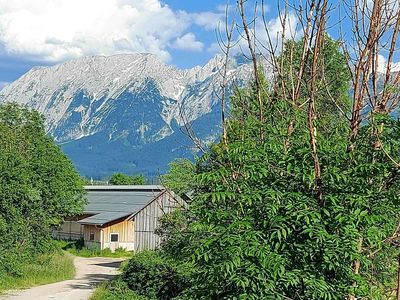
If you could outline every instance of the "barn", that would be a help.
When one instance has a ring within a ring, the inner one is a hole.
[[[159,243],[161,239],[153,232],[157,227],[159,217],[176,209],[181,209],[187,205],[183,199],[162,186],[157,185],[117,186],[108,185],[106,186],[85,186],[88,202],[82,215],[68,219],[55,234],[57,238],[70,240],[83,238],[85,246],[90,247],[97,247],[101,249],[109,248],[113,251],[118,248],[123,248],[129,251],[140,251],[148,249],[154,249]]]

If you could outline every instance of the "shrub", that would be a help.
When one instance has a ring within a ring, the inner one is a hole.
[[[54,241],[58,247],[76,256],[87,257],[128,257],[132,256],[132,252],[128,251],[123,248],[118,248],[113,252],[108,248],[101,250],[99,245],[84,246],[83,239],[75,241],[68,241],[56,240]]]
[[[136,292],[140,295],[146,296],[150,299],[159,299],[163,300],[172,299],[180,294],[183,290],[189,286],[190,266],[186,264],[176,265],[176,263],[170,259],[166,258],[160,251],[144,251],[133,256],[125,268],[122,276],[123,280],[127,283],[128,287]]]
[[[176,260],[185,260],[186,257],[183,252],[182,249],[189,244],[188,236],[187,232],[188,220],[187,212],[182,210],[176,210],[172,212],[162,216],[158,219],[159,223],[158,227],[156,228],[155,232],[161,239],[161,244],[160,246],[163,252],[172,257]]]
[[[18,266],[15,271],[11,271],[5,272],[0,269],[0,292],[5,290],[25,288],[38,285],[51,283],[74,278],[75,270],[72,257],[63,253],[57,252],[52,252],[54,253],[46,254],[34,255],[30,257],[21,257],[20,260],[12,263]]]
[[[147,300],[147,297],[137,295],[134,291],[130,290],[126,283],[119,278],[106,282],[100,285],[99,287],[92,296],[89,300]]]

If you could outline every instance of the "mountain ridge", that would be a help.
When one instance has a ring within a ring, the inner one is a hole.
[[[152,54],[121,54],[111,56],[91,56],[73,60],[55,66],[34,68],[0,91],[0,103],[16,102],[37,110],[43,114],[46,120],[46,129],[55,139],[84,175],[93,176],[99,173],[106,175],[116,171],[154,173],[154,169],[158,164],[160,169],[165,170],[173,152],[186,142],[182,131],[187,123],[197,128],[199,138],[205,141],[215,140],[219,133],[220,113],[219,100],[216,94],[221,82],[220,70],[224,58],[219,54],[203,66],[196,66],[190,69],[180,69],[166,64]],[[237,84],[242,85],[251,75],[251,65],[232,58],[228,63],[229,85]],[[147,170],[145,165],[138,163],[133,166],[126,162],[137,156],[146,156],[146,161],[154,159],[155,165]],[[120,159],[123,164],[116,170],[111,165],[110,159],[119,155],[125,153]],[[193,150],[179,151],[179,156],[190,157]],[[165,160],[159,150],[151,149],[162,145],[165,149]],[[105,149],[103,154],[92,150],[97,147],[96,143]],[[94,155],[89,161],[83,161],[80,157],[88,155]],[[100,167],[92,170],[90,164],[95,164]],[[109,148],[110,144],[120,152],[118,153]],[[169,143],[164,142],[168,137]]]

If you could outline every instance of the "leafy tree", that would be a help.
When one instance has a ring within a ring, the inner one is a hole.
[[[164,215],[159,218],[159,224],[155,231],[156,234],[161,238],[161,242],[160,246],[165,254],[174,258],[175,259],[185,260],[184,256],[178,257],[182,254],[181,250],[190,243],[187,233],[188,227],[188,210],[176,210],[170,213]]]
[[[177,265],[175,261],[165,257],[162,253],[155,251],[144,251],[134,255],[127,265],[125,266],[122,278],[127,284],[129,287],[140,295],[145,296],[149,299],[154,299],[167,300],[172,299],[181,294],[183,290],[189,286],[190,282],[189,274],[191,269],[189,265],[181,264]]]
[[[17,264],[22,261],[21,257],[44,251],[49,248],[52,228],[60,224],[66,217],[81,213],[84,203],[82,181],[71,163],[52,139],[45,135],[44,122],[42,116],[38,113],[19,106],[15,104],[0,105],[0,230],[2,241],[0,248],[0,274],[18,273]]]
[[[112,176],[109,181],[111,185],[144,185],[146,182],[146,180],[144,176],[142,175],[131,176],[121,173],[117,173],[113,175]]]
[[[398,223],[400,175],[392,157],[400,157],[400,122],[389,117],[373,116],[381,123],[380,138],[385,147],[372,147],[376,140],[376,130],[373,123],[362,124],[355,151],[348,151],[348,138],[350,131],[346,117],[330,100],[331,94],[321,87],[318,96],[318,114],[315,123],[318,130],[318,153],[322,168],[321,178],[323,193],[322,202],[315,194],[315,175],[307,125],[307,110],[302,106],[295,106],[281,93],[264,87],[262,99],[268,110],[260,122],[255,85],[239,91],[232,97],[232,117],[227,124],[228,132],[227,144],[215,144],[197,164],[195,180],[195,197],[190,207],[186,236],[187,245],[177,257],[193,258],[195,272],[191,288],[187,292],[187,299],[345,299],[350,293],[366,299],[384,299],[390,284],[389,278],[395,278],[396,251],[390,245]],[[337,78],[334,73],[345,68],[345,58],[338,49],[337,44],[328,42],[328,58],[334,58],[332,64],[325,64],[321,72],[335,77],[335,99],[347,100],[348,75]],[[361,264],[359,273],[354,272],[355,261]],[[300,100],[307,101],[308,94],[304,93]],[[293,127],[289,135],[288,126],[292,121]]]
[[[195,164],[191,161],[187,159],[176,159],[169,164],[169,172],[166,174],[161,176],[161,181],[163,185],[164,185],[179,195],[190,193],[194,189],[195,181],[195,176],[196,168]]]
[[[324,114],[330,114],[337,115],[343,112],[347,114],[350,110],[351,103],[349,95],[349,83],[352,79],[346,63],[346,58],[339,50],[339,43],[331,38],[326,34],[322,46],[321,53],[321,57],[318,62],[317,66],[320,70],[317,75],[317,90],[325,92],[317,94],[317,100],[318,112]],[[278,61],[283,66],[282,73],[281,84],[283,83],[286,89],[294,88],[292,85],[299,73],[301,67],[304,38],[296,42],[289,39],[286,43],[283,52]],[[308,86],[310,82],[312,70],[312,56],[308,56],[304,65],[304,75],[301,82],[300,92],[302,101],[308,98]]]
[[[141,175],[132,176],[134,186],[135,185],[144,185],[146,182],[146,177],[145,179],[144,175],[140,174]]]

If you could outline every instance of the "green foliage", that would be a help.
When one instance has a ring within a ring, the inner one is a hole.
[[[148,297],[140,296],[128,288],[127,284],[123,281],[118,278],[105,283],[104,283],[97,288],[94,293],[89,300],[148,300]]]
[[[319,71],[316,78],[317,86],[317,91],[324,91],[317,94],[317,99],[316,103],[319,114],[324,114],[324,116],[331,114],[335,115],[340,114],[339,107],[346,113],[349,113],[351,104],[349,93],[349,84],[351,80],[351,75],[346,62],[346,57],[339,49],[339,42],[333,40],[327,34],[325,36],[321,51],[321,56],[317,64]],[[290,40],[286,42],[284,50],[282,54],[279,58],[279,63],[283,64],[282,78],[278,79],[280,83],[285,85],[285,89],[290,90],[300,72],[304,43],[303,38],[296,42]],[[311,77],[313,58],[310,54],[306,59],[304,66],[304,72],[300,88],[300,98],[303,102],[308,96],[308,87]]]
[[[181,254],[181,249],[183,249],[189,242],[187,238],[188,215],[186,210],[176,210],[168,214],[166,214],[159,218],[159,224],[155,231],[155,232],[161,239],[161,243],[160,247],[162,248],[163,252],[175,259],[179,259],[177,255]],[[181,259],[185,259],[182,256]]]
[[[51,252],[53,253],[36,255],[26,258],[21,261],[18,275],[13,275],[1,273],[0,276],[0,292],[11,289],[20,289],[38,285],[46,284],[71,279],[75,276],[75,270],[72,257],[60,252]]]
[[[144,185],[146,182],[146,178],[142,174],[134,176],[130,176],[125,174],[119,173],[113,174],[109,181],[111,185]]]
[[[195,174],[196,168],[194,163],[187,159],[177,159],[169,164],[169,170],[167,174],[161,176],[161,180],[162,184],[179,195],[190,193],[194,189],[195,181]]]
[[[398,216],[398,179],[397,170],[382,153],[373,153],[368,142],[353,154],[347,153],[346,140],[334,133],[325,139],[320,139],[320,157],[325,166],[323,174],[324,190],[324,205],[320,207],[314,195],[313,184],[313,168],[305,137],[293,142],[291,149],[285,153],[283,143],[271,138],[274,126],[267,131],[268,142],[262,144],[252,141],[241,143],[231,143],[226,153],[222,156],[219,151],[203,163],[204,172],[199,175],[202,185],[202,189],[192,204],[193,222],[189,228],[191,241],[189,252],[194,255],[196,268],[194,299],[284,299],[284,296],[294,299],[344,299],[352,290],[352,282],[357,281],[356,295],[371,299],[382,299],[382,294],[377,289],[386,282],[380,275],[393,278],[395,273],[386,274],[395,263],[395,255],[387,258],[376,256],[372,259],[367,256],[377,250],[385,254],[390,246],[383,242],[396,228]],[[354,275],[352,267],[355,260],[361,260],[363,268],[359,276]],[[358,254],[356,241],[363,237],[363,252]],[[236,167],[235,172],[227,167],[221,167],[226,160]],[[389,189],[381,187],[392,180],[394,185]],[[396,126],[396,140],[400,139],[400,127]],[[385,265],[384,271],[377,267]],[[371,163],[373,156],[376,161]]]
[[[184,248],[175,247],[173,256],[183,261],[194,262],[191,287],[185,291],[185,299],[346,299],[350,293],[362,299],[383,299],[391,291],[398,251],[388,241],[395,231],[399,220],[400,171],[392,159],[400,157],[400,122],[388,116],[372,115],[371,122],[363,123],[354,151],[348,151],[350,129],[346,118],[336,106],[346,107],[348,99],[348,72],[345,66],[345,59],[338,49],[337,44],[328,38],[323,52],[325,73],[331,82],[327,92],[321,75],[317,81],[318,86],[316,127],[319,160],[321,166],[322,202],[315,194],[315,172],[310,145],[306,106],[296,106],[281,93],[274,90],[270,92],[265,82],[262,97],[265,114],[260,122],[259,105],[254,86],[236,92],[232,99],[232,116],[227,125],[228,131],[228,144],[216,144],[197,162],[195,180],[195,195],[182,231],[175,228],[179,220],[167,220],[164,225],[172,243],[182,239],[187,241]],[[307,102],[307,68],[300,103]],[[355,262],[360,262],[361,267],[358,274],[354,270]],[[301,43],[294,44],[297,60]],[[376,148],[378,134],[382,145]],[[330,102],[332,94],[337,103]]]
[[[84,203],[82,181],[71,163],[52,139],[45,135],[43,118],[36,112],[21,107],[16,104],[0,105],[0,233],[2,240],[0,247],[0,274],[18,275],[21,271],[19,267],[24,259],[36,253],[47,251],[51,246],[50,238],[52,228],[59,225],[65,217],[78,214],[82,211]]]
[[[172,299],[180,294],[185,289],[189,286],[189,277],[190,267],[185,264],[178,265],[172,260],[164,257],[161,252],[151,251],[147,251],[135,254],[124,269],[124,272],[122,278],[127,284],[129,288],[136,292],[137,294],[145,296],[150,299],[158,299],[163,300]]]
[[[117,258],[122,257],[131,257],[134,253],[130,251],[127,251],[123,248],[118,248],[113,252],[108,248],[101,250],[99,246],[94,246],[88,247],[84,246],[84,242],[82,238],[81,240],[73,241],[55,240],[56,245],[63,250],[67,251],[72,254],[76,256],[85,257],[113,257]]]

